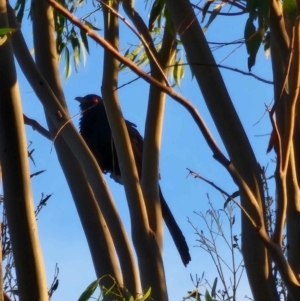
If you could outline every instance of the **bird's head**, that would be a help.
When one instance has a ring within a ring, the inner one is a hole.
[[[89,94],[83,97],[76,97],[75,100],[76,100],[80,103],[80,107],[81,111],[83,111],[90,108],[90,107],[94,106],[99,103],[102,103],[103,100],[102,99],[100,96],[93,94]]]

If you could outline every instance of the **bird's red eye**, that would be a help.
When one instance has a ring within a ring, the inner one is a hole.
[[[93,103],[96,103],[94,104],[98,103],[98,98],[97,97],[93,97]]]

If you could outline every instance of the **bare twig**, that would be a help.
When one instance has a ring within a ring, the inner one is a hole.
[[[210,185],[220,192],[225,195],[229,198],[231,198],[231,195],[229,194],[224,190],[212,182],[202,176],[198,173],[195,172],[188,168],[186,169],[190,172],[188,173],[195,178],[198,178],[202,180]]]
[[[241,9],[243,11],[239,12],[229,13],[219,12],[218,15],[229,16],[235,16],[242,15],[247,13],[246,7],[245,7],[241,5],[236,1],[232,2],[230,2],[227,4],[232,5],[233,5]],[[203,11],[203,8],[197,5],[193,4],[191,4],[192,7],[197,9],[201,11]],[[211,14],[214,11],[208,10],[207,13]]]
[[[177,66],[184,66],[195,65],[199,66],[200,65],[205,66],[209,66],[223,69],[230,70],[235,72],[240,73],[244,75],[252,77],[260,81],[268,84],[272,84],[273,86],[273,82],[262,78],[250,72],[243,71],[239,69],[227,66],[226,66],[219,64],[212,65],[210,64],[189,63],[188,63],[184,63],[180,64],[177,64]],[[167,67],[173,67],[176,65],[171,65]]]
[[[59,275],[59,269],[57,264],[56,263],[55,269],[54,278],[52,282],[51,286],[48,292],[49,297],[49,301],[50,300],[53,294],[57,289],[59,284],[58,273]]]

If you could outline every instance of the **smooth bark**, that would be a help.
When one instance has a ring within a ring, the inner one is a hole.
[[[102,94],[116,149],[123,182],[125,188],[131,220],[132,237],[137,256],[142,286],[143,290],[150,286],[152,289],[151,297],[155,300],[168,300],[167,294],[165,278],[162,259],[156,240],[155,236],[149,228],[148,218],[141,188],[128,133],[120,108],[117,97],[117,93],[113,92],[117,85],[118,62],[110,52],[105,49],[103,61],[103,67]],[[116,16],[111,13],[107,9],[103,8],[104,24],[104,35],[106,40],[111,44],[113,48],[118,49],[118,20]],[[118,4],[116,0],[112,5],[114,10],[118,11]]]
[[[185,49],[187,56],[187,60],[200,88],[205,101],[232,162],[238,172],[249,187],[254,195],[260,210],[258,211],[253,208],[245,195],[241,192],[241,205],[251,216],[260,227],[265,227],[264,213],[263,192],[258,165],[254,153],[235,110],[229,95],[215,61],[213,57],[198,21],[189,1],[185,0],[177,1],[176,5],[170,0],[165,0],[172,19]],[[242,248],[245,265],[249,281],[253,294],[255,300],[275,300],[276,292],[276,288],[274,282],[268,280],[272,278],[269,262],[265,248],[263,244],[258,238],[255,230],[246,217],[242,214]]]
[[[17,277],[19,296],[19,301],[48,301],[48,295],[43,260],[38,237],[38,233],[31,190],[27,148],[22,111],[21,102],[15,68],[11,43],[11,38],[8,34],[6,41],[0,47],[0,81],[1,85],[0,90],[0,159],[2,167],[3,180],[4,202],[9,230]],[[8,28],[6,1],[0,0],[0,28]]]

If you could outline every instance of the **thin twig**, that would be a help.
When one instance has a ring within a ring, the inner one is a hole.
[[[211,181],[205,178],[198,173],[195,172],[188,168],[186,169],[190,172],[188,173],[195,178],[198,178],[202,180],[210,185],[223,194],[230,198],[232,196],[229,194],[221,188],[215,184]]]
[[[207,66],[219,68],[233,71],[248,76],[252,77],[264,83],[269,84],[274,84],[273,81],[270,81],[262,78],[250,72],[248,72],[235,68],[218,64],[213,64],[215,65],[210,64],[206,64],[200,63],[202,64],[196,63],[183,63],[181,64],[176,64],[177,67],[178,66],[188,66],[192,65],[201,66]],[[175,65],[170,65],[167,67],[174,67]]]
[[[247,13],[246,7],[240,5],[235,1],[233,2],[229,2],[228,4],[233,6],[234,5],[242,10],[241,12],[229,13],[219,12],[218,15],[227,16],[235,16],[242,15]],[[201,11],[203,11],[203,8],[197,5],[193,4],[191,4],[192,7],[197,9]],[[212,14],[213,12],[214,11],[208,10],[207,13]]]
[[[168,80],[163,71],[153,52],[150,48],[142,35],[127,21],[125,17],[124,17],[116,11],[110,6],[105,3],[104,1],[100,0],[96,0],[104,6],[115,15],[125,23],[132,31],[141,41],[144,47],[148,50],[147,52],[150,56],[157,68],[160,72],[167,86],[171,86],[168,81]]]

